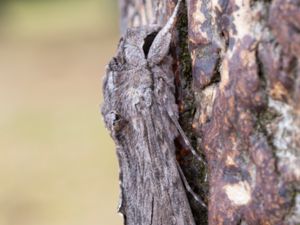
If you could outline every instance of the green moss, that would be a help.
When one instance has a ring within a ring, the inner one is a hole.
[[[192,128],[193,119],[196,109],[193,87],[192,62],[189,50],[188,37],[188,20],[186,6],[184,3],[184,10],[182,10],[177,22],[178,34],[178,40],[177,55],[179,62],[179,78],[180,82],[177,84],[178,98],[180,102],[182,110],[180,111],[180,115],[179,121],[183,129],[191,142],[192,146],[197,150],[197,136]],[[184,157],[182,165],[182,168],[191,187],[199,196],[202,199],[206,199],[208,195],[208,185],[205,179],[208,170],[190,154],[190,157]],[[207,211],[189,195],[189,197],[196,224],[201,225],[208,224]]]

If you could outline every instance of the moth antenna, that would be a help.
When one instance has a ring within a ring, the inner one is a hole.
[[[179,9],[180,5],[182,0],[178,0],[178,1],[173,12],[171,16],[168,20],[167,22],[161,30],[158,35],[160,35],[164,36],[165,34],[170,32],[174,26],[176,21],[176,19]]]
[[[180,176],[183,182],[186,189],[193,197],[193,198],[205,208],[207,208],[207,206],[198,196],[192,189],[188,183],[188,181],[187,181],[185,176],[179,164],[177,163],[179,162],[176,162],[177,168],[180,174]]]
[[[171,34],[172,30],[175,25],[176,21],[176,19],[179,9],[181,1],[182,0],[178,0],[178,1],[173,12],[171,16],[163,27],[158,33],[155,38],[149,50],[148,57],[148,63],[151,65],[159,64],[162,60],[168,53],[171,41]]]

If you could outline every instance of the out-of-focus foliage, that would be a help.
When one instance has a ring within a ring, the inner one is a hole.
[[[104,128],[99,110],[101,99],[101,82],[106,64],[113,54],[118,41],[117,22],[118,9],[115,1],[99,0],[9,0],[0,2],[1,13],[0,20],[0,134],[0,225],[80,225],[84,224],[95,225],[114,225],[121,224],[121,219],[116,213],[116,204],[118,200],[118,180],[117,162],[112,141]]]

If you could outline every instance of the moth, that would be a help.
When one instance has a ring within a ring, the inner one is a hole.
[[[191,225],[195,224],[186,193],[187,183],[176,160],[174,139],[180,134],[189,145],[188,140],[178,122],[178,107],[175,101],[175,92],[174,75],[172,69],[173,60],[169,53],[171,38],[171,33],[174,27],[181,0],[179,0],[171,16],[163,28],[154,25],[143,27],[129,28],[126,33],[120,40],[116,55],[108,64],[103,86],[104,101],[102,112],[106,126],[109,130],[116,144],[116,148],[120,169],[121,202],[118,211],[123,214],[125,225]],[[195,150],[191,149],[196,156]],[[198,159],[203,160],[198,155]]]

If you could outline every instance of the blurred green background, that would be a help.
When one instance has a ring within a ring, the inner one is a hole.
[[[101,83],[105,65],[114,53],[118,40],[118,26],[117,22],[118,10],[117,1],[97,0],[1,0],[0,6],[0,149],[0,225],[122,225],[122,218],[116,213],[119,191],[117,162],[113,143],[104,127],[99,110],[101,100]]]

